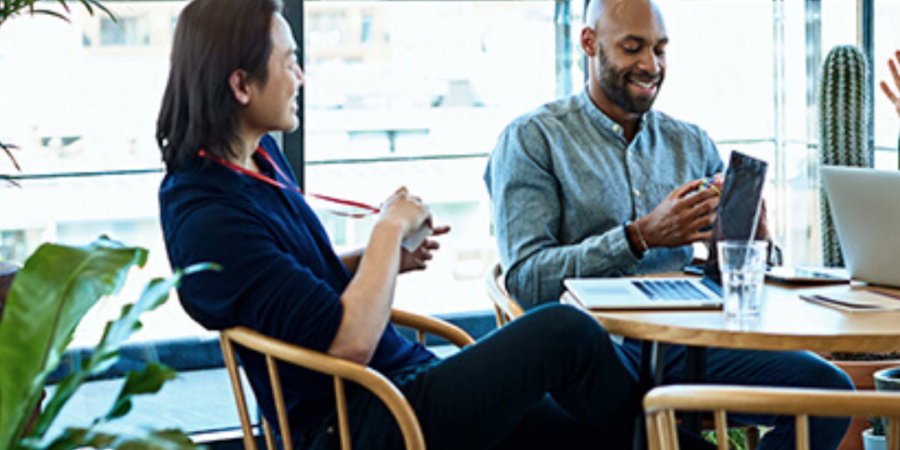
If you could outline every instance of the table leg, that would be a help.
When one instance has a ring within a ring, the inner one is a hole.
[[[707,367],[707,356],[705,347],[687,346],[686,351],[685,370],[684,379],[685,383],[699,383],[703,381]],[[684,426],[690,431],[699,435],[702,428],[702,417],[700,413],[689,413],[684,415]]]
[[[665,367],[665,355],[669,347],[669,344],[661,343],[658,342],[653,345],[652,365],[653,381],[651,388],[663,384]]]
[[[655,376],[654,372],[657,366],[654,364],[659,346],[657,342],[644,340],[641,344],[640,362],[638,376],[638,389],[640,394],[639,398],[643,399],[644,395],[653,387]],[[633,450],[645,450],[647,447],[647,440],[646,427],[642,407],[641,412],[636,418],[634,428]]]

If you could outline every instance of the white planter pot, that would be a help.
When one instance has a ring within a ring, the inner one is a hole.
[[[862,433],[864,445],[864,450],[886,450],[887,446],[886,440],[885,436],[877,436],[872,434],[872,428],[866,430]]]

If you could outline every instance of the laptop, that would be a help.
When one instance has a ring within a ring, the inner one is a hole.
[[[852,278],[878,285],[900,286],[900,234],[897,230],[900,223],[900,172],[860,168],[826,166],[821,168],[821,177],[826,191],[847,271]]]
[[[700,279],[674,278],[646,278],[638,279],[616,278],[570,278],[564,280],[564,284],[570,294],[586,309],[619,309],[623,310],[646,309],[720,309],[722,305],[721,289],[707,278]]]
[[[718,309],[723,306],[717,262],[708,263],[702,279],[694,278],[573,278],[564,280],[564,285],[575,299],[588,309]],[[710,243],[711,255],[715,250],[715,241],[723,239],[747,239],[755,233],[759,205],[765,180],[767,163],[733,150],[730,158],[720,201],[718,213]]]

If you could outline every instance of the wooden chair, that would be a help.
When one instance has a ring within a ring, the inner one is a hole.
[[[425,449],[424,438],[414,411],[400,391],[384,376],[371,368],[339,358],[274,339],[244,327],[236,327],[221,332],[220,342],[238,408],[245,448],[249,450],[257,449],[247,408],[245,393],[240,379],[234,346],[236,344],[265,355],[271,383],[283,449],[292,450],[293,445],[278,372],[276,366],[276,360],[287,362],[315,371],[333,376],[340,436],[342,450],[351,449],[344,386],[344,380],[349,380],[371,391],[385,404],[397,420],[408,449]],[[475,342],[464,330],[446,322],[395,309],[390,318],[394,324],[417,330],[419,341],[424,342],[426,333],[440,337],[461,348]],[[262,418],[262,426],[268,450],[276,450],[276,442],[270,425]]]
[[[900,394],[876,392],[855,392],[813,389],[721,386],[707,385],[669,385],[651,390],[644,399],[644,405],[650,450],[678,450],[678,446],[675,428],[675,411],[696,411],[713,413],[719,450],[727,450],[726,420],[728,412],[741,413],[794,415],[796,419],[796,449],[810,449],[808,416],[881,416],[890,418],[887,431],[888,449],[898,450],[900,441]]]
[[[523,309],[516,300],[512,298],[506,290],[501,264],[497,261],[485,275],[485,284],[488,294],[492,301],[494,306],[497,325],[499,328],[512,320],[521,316],[525,313]]]

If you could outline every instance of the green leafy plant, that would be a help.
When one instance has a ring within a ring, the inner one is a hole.
[[[148,283],[138,300],[123,307],[119,318],[106,324],[103,336],[89,358],[70,374],[62,379],[28,431],[30,416],[39,403],[46,378],[57,366],[72,338],[77,325],[90,308],[102,298],[120,292],[130,268],[145,266],[148,251],[142,248],[125,246],[102,236],[88,246],[78,247],[44,244],[27,260],[16,276],[10,289],[0,326],[0,449],[19,450],[51,449],[64,450],[80,448],[185,450],[198,448],[179,430],[143,430],[113,433],[103,431],[102,426],[127,414],[131,409],[134,396],[157,393],[165,382],[174,378],[175,372],[161,364],[149,363],[143,370],[129,372],[121,390],[109,410],[85,428],[68,428],[57,436],[47,436],[47,432],[62,408],[88,378],[106,370],[118,360],[120,347],[130,335],[141,328],[140,315],[163,304],[184,275],[201,270],[218,268],[212,264],[200,264],[177,272],[169,279],[156,278]]]
[[[872,425],[872,435],[877,436],[885,436],[885,430],[882,417],[870,417],[866,420]]]
[[[67,16],[71,11],[67,2],[73,0],[0,0],[0,26],[8,20],[23,13],[31,15],[46,15],[56,17],[66,21],[70,21]],[[89,14],[93,15],[96,9],[101,11],[115,21],[116,17],[113,13],[98,0],[76,0],[87,10]],[[39,6],[39,3],[53,4],[58,3],[63,7],[65,14],[59,12],[51,9],[47,9]]]

